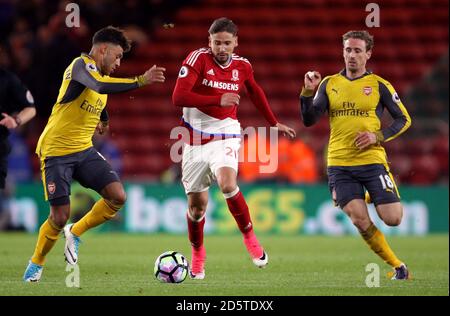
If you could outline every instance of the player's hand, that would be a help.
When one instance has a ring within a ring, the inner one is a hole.
[[[107,121],[101,121],[97,124],[96,131],[97,133],[101,135],[106,134],[109,130],[109,122]]]
[[[279,123],[277,123],[276,126],[278,129],[283,135],[288,137],[292,139],[296,137],[296,133],[295,130],[283,124]]]
[[[239,105],[240,97],[238,94],[232,93],[224,93],[221,97],[220,106],[224,107],[231,106]]]
[[[361,150],[366,148],[372,145],[377,143],[377,141],[376,134],[371,132],[358,132],[356,137],[355,140],[355,144],[357,148]]]
[[[319,72],[315,71],[310,71],[306,73],[304,79],[304,86],[306,90],[310,90],[314,91],[319,84],[321,80],[321,76]]]
[[[3,117],[4,118],[0,120],[0,125],[2,125],[9,129],[13,129],[17,127],[17,123],[15,119],[11,116],[6,113],[2,113]]]
[[[145,84],[161,83],[165,82],[165,78],[164,73],[166,70],[165,68],[156,66],[157,65],[154,65],[143,74],[143,78],[145,79]]]

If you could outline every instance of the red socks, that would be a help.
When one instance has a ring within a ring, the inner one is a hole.
[[[229,209],[234,218],[237,223],[240,230],[244,235],[253,229],[252,224],[249,212],[249,210],[243,195],[239,190],[239,188],[228,194],[224,194]]]
[[[195,221],[190,217],[188,212],[187,217],[188,230],[189,238],[191,245],[195,248],[200,248],[203,244],[204,233],[203,233],[205,221],[205,217],[204,217],[199,221]]]

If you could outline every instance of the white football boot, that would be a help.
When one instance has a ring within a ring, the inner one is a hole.
[[[65,259],[69,264],[74,265],[78,263],[78,251],[79,245],[81,242],[80,237],[76,236],[70,231],[73,224],[69,224],[71,225],[66,225],[63,230],[64,236],[66,240],[65,245],[64,251]]]

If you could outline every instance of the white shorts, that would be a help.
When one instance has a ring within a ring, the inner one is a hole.
[[[202,192],[208,190],[213,180],[215,180],[217,170],[222,167],[231,167],[238,173],[238,167],[239,151],[241,142],[241,138],[228,138],[230,139],[212,141],[203,145],[198,145],[194,146],[185,144],[183,149],[182,170],[182,181],[186,194],[193,192]]]

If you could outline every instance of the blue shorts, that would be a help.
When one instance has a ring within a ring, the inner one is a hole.
[[[61,156],[46,157],[42,164],[43,183],[46,200],[52,205],[61,205],[70,203],[70,187],[72,179],[76,180],[83,186],[94,190],[99,193],[107,185],[113,182],[120,182],[118,175],[112,168],[105,158],[92,147],[83,151],[67,155]]]
[[[375,206],[382,204],[392,203],[400,201],[400,197],[394,180],[391,174],[383,164],[369,164],[371,165],[351,166],[332,166],[328,167],[328,175],[330,192],[335,191],[337,204],[342,208],[349,202],[354,199],[365,199],[365,190],[367,190]]]

